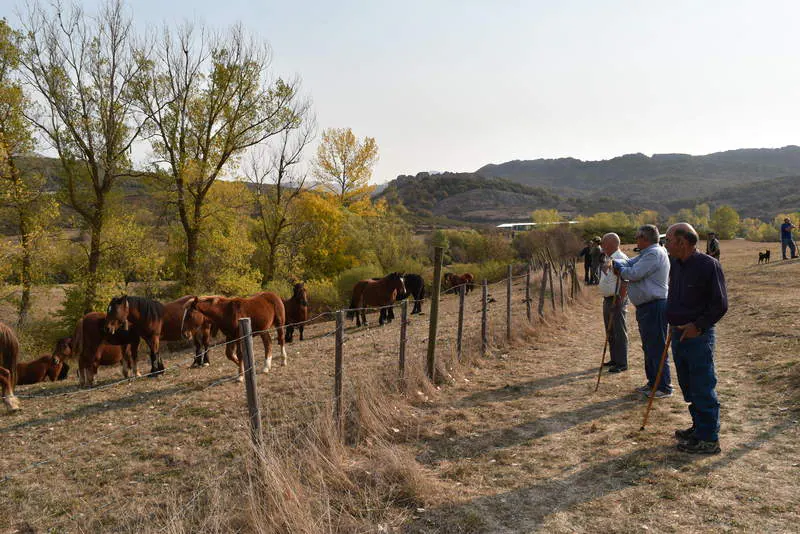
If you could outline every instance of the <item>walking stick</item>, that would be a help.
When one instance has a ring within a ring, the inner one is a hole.
[[[613,297],[610,317],[608,326],[606,332],[605,341],[598,374],[595,392],[598,390],[601,378],[604,362],[607,346],[608,348],[610,333],[613,328],[614,317],[616,312],[616,304],[620,287],[620,278],[617,273],[615,292]]]
[[[655,393],[663,373],[667,352],[671,342],[672,330],[668,324],[668,332],[665,344],[664,350],[663,350],[658,370],[654,384],[650,393],[649,398],[642,425],[640,431],[645,429]]]

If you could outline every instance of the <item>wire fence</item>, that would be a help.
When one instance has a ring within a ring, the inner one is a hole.
[[[486,300],[479,294],[465,300],[459,294],[466,284],[453,287],[456,299],[451,299],[439,325],[438,341],[440,351],[455,360],[456,355],[485,353],[487,337],[489,350],[499,347],[506,331],[511,332],[509,318],[515,331],[526,325],[530,326],[542,317],[534,310],[529,322],[527,312],[532,302],[549,297],[552,304],[557,296],[567,302],[573,301],[576,295],[565,296],[565,287],[561,284],[554,284],[548,265],[544,263],[540,277],[527,265],[520,274],[513,275],[492,283],[484,282],[488,292]],[[353,369],[361,373],[376,373],[384,370],[387,362],[386,356],[395,355],[402,351],[404,343],[396,329],[382,329],[368,323],[361,327],[343,328],[342,345],[359,347],[352,356],[363,360],[352,363]],[[94,443],[102,442],[117,434],[135,429],[143,423],[142,418],[129,424],[120,425],[112,430],[82,441],[75,445],[7,473],[0,480],[0,485],[47,464],[69,461],[77,452]],[[292,419],[285,412],[297,412],[309,407],[319,408],[333,405],[333,401],[316,399],[277,403],[273,401],[263,417],[271,424],[277,424],[282,419]],[[423,316],[415,319],[406,319],[405,326],[410,329],[413,342],[407,343],[405,348],[415,359],[424,353],[424,347],[430,341],[425,337],[428,323]],[[149,373],[143,376],[123,379],[89,389],[52,394],[20,395],[22,399],[37,400],[70,397],[78,395],[93,395],[154,374]],[[395,311],[409,305],[397,302],[390,305],[343,309],[336,312],[324,312],[304,321],[287,324],[283,327],[326,323],[321,319],[351,312],[379,312],[390,308]],[[188,387],[169,395],[188,394],[163,415],[170,417],[186,404],[211,388],[237,380],[238,375],[213,380],[202,388]],[[315,344],[317,350],[338,332],[334,327],[293,342],[293,346]],[[300,374],[299,392],[319,390],[320,386],[310,374]],[[239,336],[211,346],[202,353],[242,341],[245,336]],[[351,378],[345,386],[345,395],[351,398],[357,394],[355,381]],[[193,359],[193,355],[170,365],[165,371],[173,372]],[[559,280],[563,273],[570,273],[573,278],[575,270],[563,265],[558,268]],[[277,332],[277,327],[254,331],[252,335]],[[487,332],[480,332],[481,317],[487,317]],[[186,505],[190,505],[200,496],[195,493]],[[558,311],[554,303],[548,313]],[[257,366],[254,362],[245,372]],[[421,301],[430,303],[430,297]]]

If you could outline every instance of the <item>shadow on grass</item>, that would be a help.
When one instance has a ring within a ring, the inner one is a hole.
[[[456,405],[463,408],[474,407],[489,402],[503,402],[531,395],[538,391],[570,384],[588,376],[594,376],[597,372],[597,368],[584,370],[548,377],[541,378],[512,385],[508,385],[498,388],[480,391],[462,398]]]
[[[443,460],[477,456],[498,449],[517,445],[552,434],[558,433],[588,421],[602,417],[613,412],[622,411],[641,406],[640,396],[630,395],[591,404],[574,410],[557,412],[548,416],[509,427],[457,438],[445,435],[425,442],[425,452],[418,456],[418,461],[427,464],[433,464]]]
[[[635,450],[621,456],[588,467],[565,478],[551,479],[538,484],[471,500],[467,502],[426,511],[424,517],[415,520],[404,527],[403,532],[423,534],[444,533],[494,533],[531,532],[540,528],[547,517],[558,512],[649,481],[655,470],[678,469],[694,462],[709,458],[677,452],[673,447],[661,446]],[[797,424],[787,418],[759,434],[755,438],[728,451],[699,467],[693,474],[702,477],[718,469],[725,468]],[[525,513],[519,513],[524,507]]]

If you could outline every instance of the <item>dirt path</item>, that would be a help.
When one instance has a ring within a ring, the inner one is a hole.
[[[800,348],[796,310],[800,290],[788,291],[782,280],[798,280],[800,263],[752,267],[755,243],[729,242],[726,248],[731,310],[718,329],[717,361],[722,412],[721,455],[701,458],[676,451],[672,431],[688,426],[690,420],[675,379],[676,396],[656,402],[646,431],[639,432],[645,403],[632,389],[645,383],[641,351],[633,307],[629,310],[630,371],[616,375],[604,374],[599,392],[593,392],[603,341],[600,299],[595,288],[586,288],[590,298],[560,325],[533,345],[514,348],[508,357],[490,360],[470,374],[423,423],[428,430],[417,456],[444,483],[440,501],[417,513],[417,519],[407,526],[408,532],[686,532],[709,531],[798,532],[799,456],[797,451],[800,371],[796,363]]]

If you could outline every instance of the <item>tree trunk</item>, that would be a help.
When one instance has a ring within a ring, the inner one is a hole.
[[[28,229],[23,218],[21,218],[20,223],[22,254],[22,268],[21,277],[22,293],[19,308],[17,328],[21,330],[25,325],[31,306],[30,302],[32,283],[32,244],[28,233]]]
[[[95,301],[97,300],[98,273],[101,254],[100,245],[100,240],[102,225],[102,216],[96,216],[95,222],[92,226],[92,230],[88,268],[88,274],[85,287],[86,293],[84,303],[84,313],[89,313],[93,311]]]
[[[197,258],[199,241],[198,236],[198,232],[196,228],[186,228],[187,248],[185,280],[186,289],[191,292],[195,290],[197,285],[197,268],[198,270]]]

